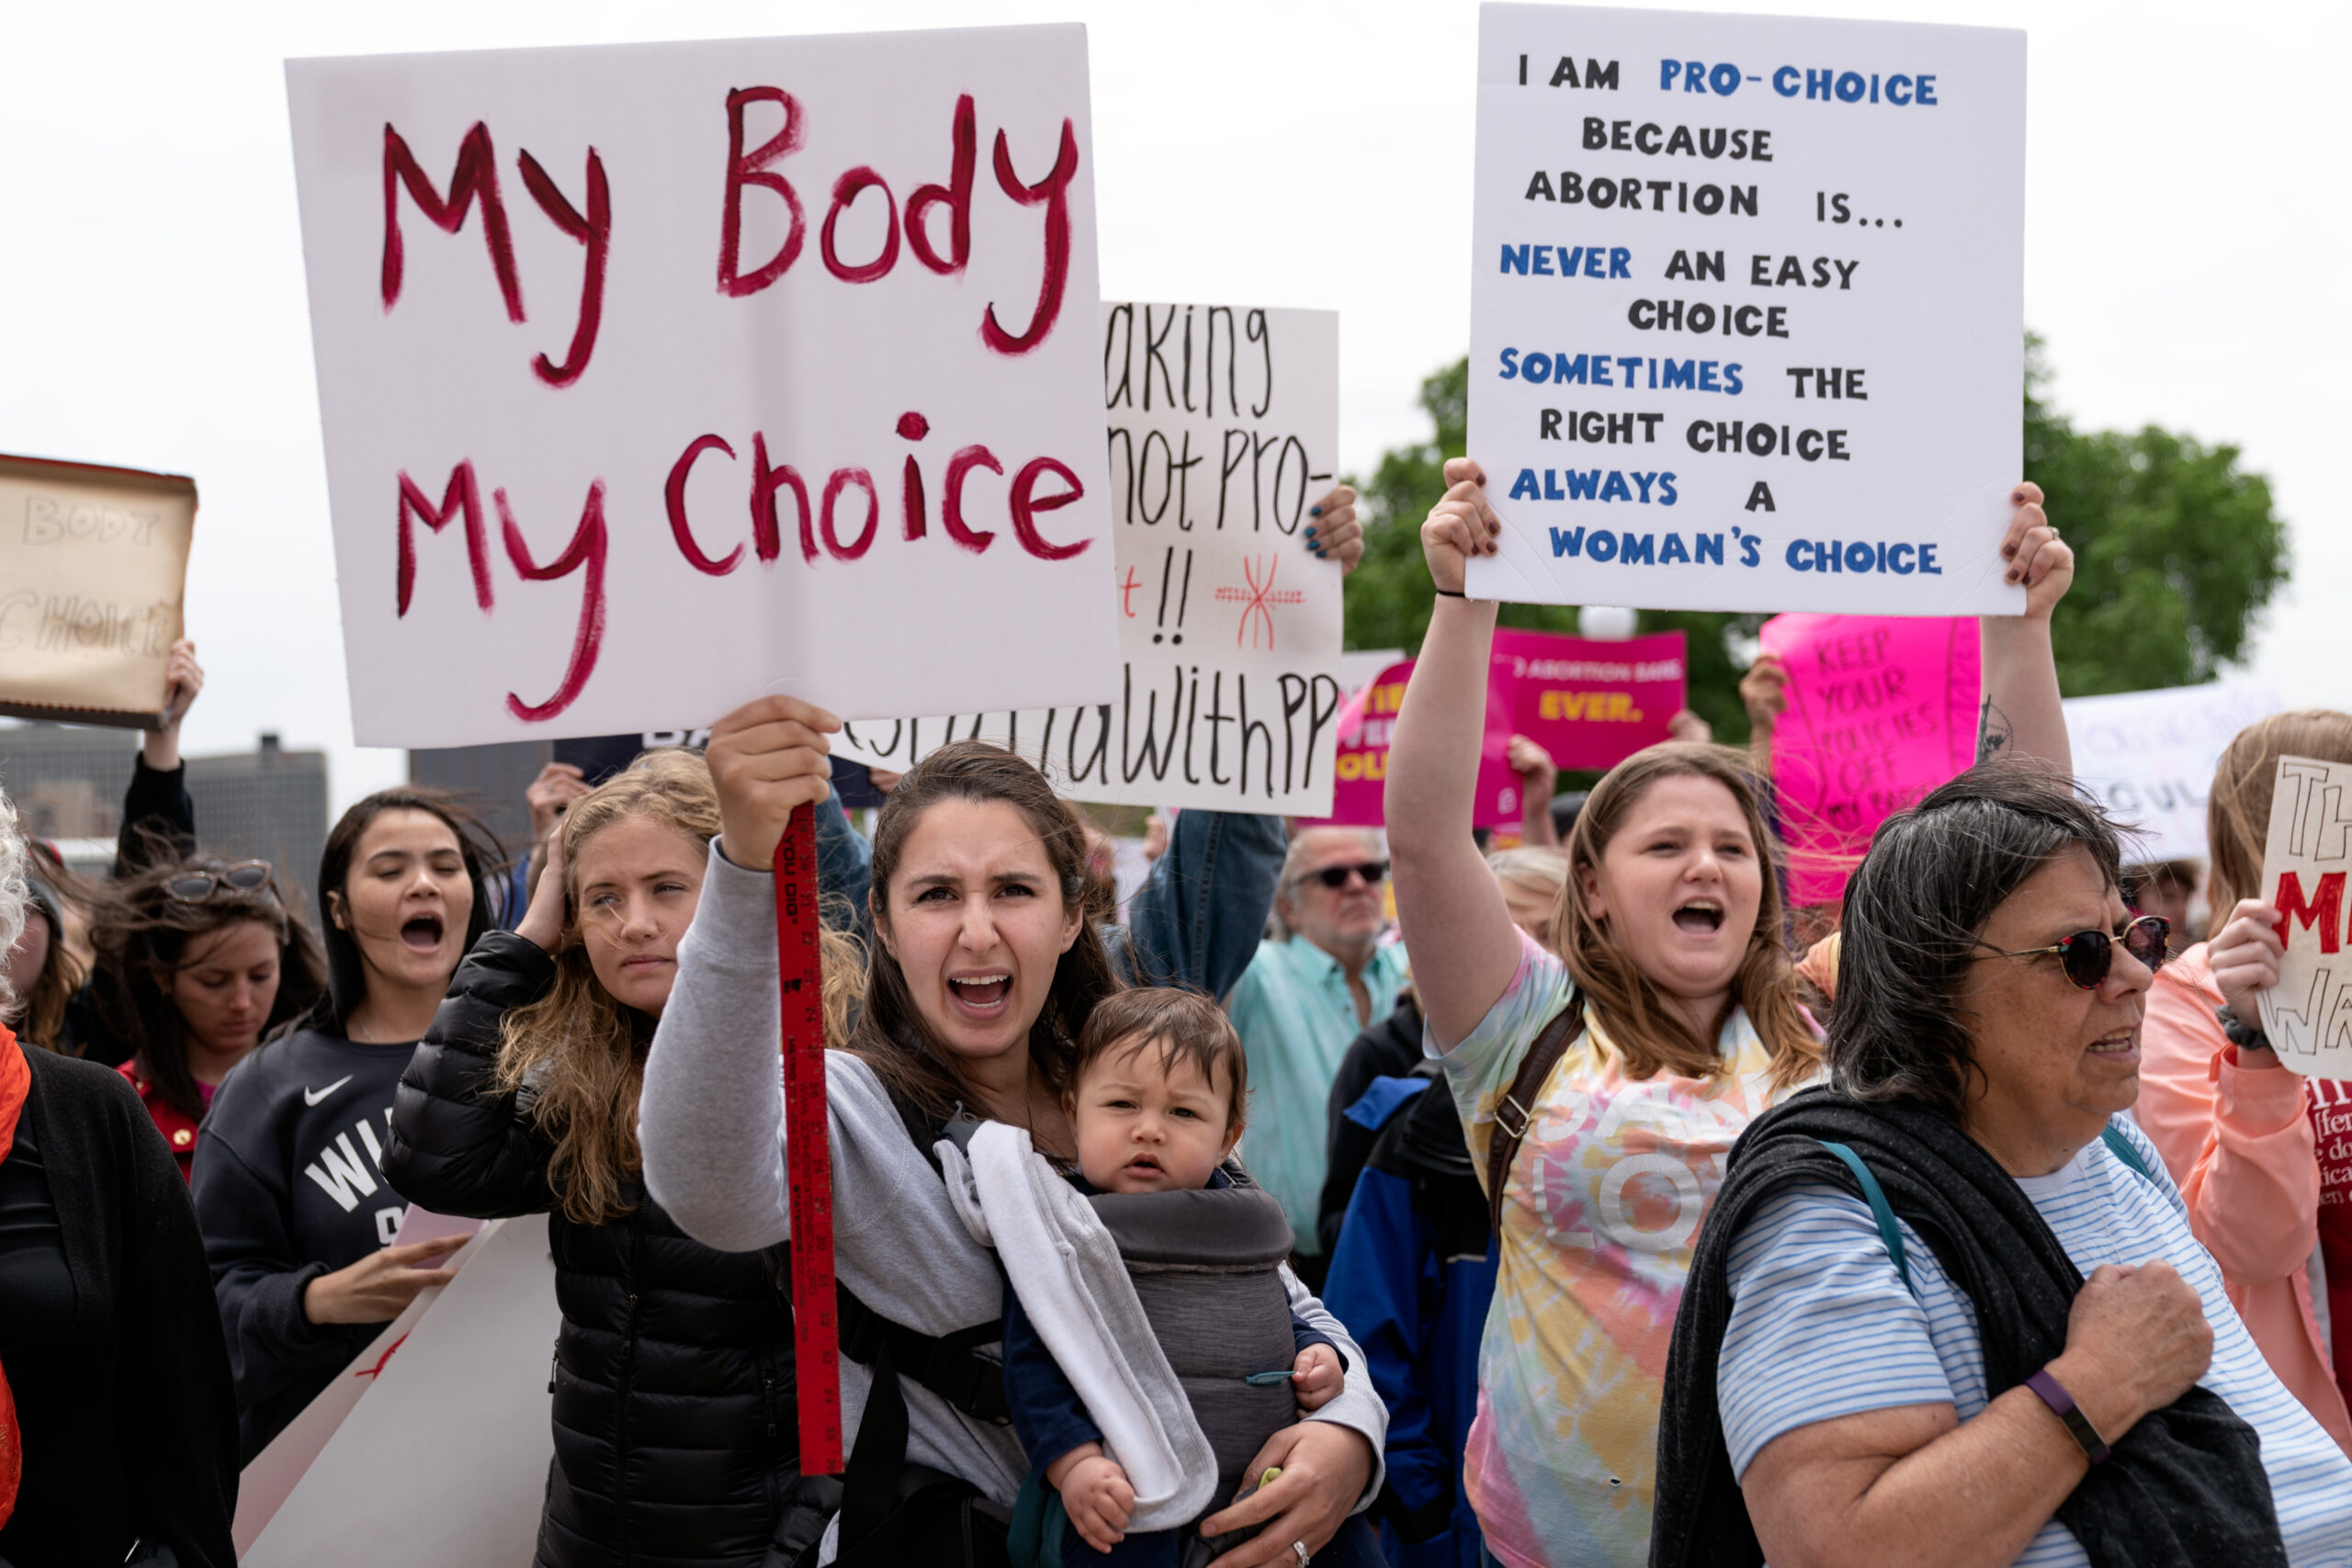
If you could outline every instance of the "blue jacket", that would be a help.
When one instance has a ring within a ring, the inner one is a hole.
[[[1347,1116],[1381,1131],[1350,1201],[1322,1295],[1327,1305],[1348,1327],[1367,1358],[1367,1369],[1390,1412],[1385,1488],[1374,1506],[1385,1551],[1394,1568],[1478,1568],[1482,1536],[1461,1484],[1461,1460],[1476,1406],[1478,1350],[1497,1275],[1485,1195],[1473,1170],[1451,1097],[1443,1085],[1418,1077],[1375,1078]]]

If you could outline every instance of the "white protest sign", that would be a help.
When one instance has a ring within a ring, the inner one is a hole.
[[[560,1323],[544,1214],[493,1222],[480,1235],[478,1254],[422,1317],[241,1558],[242,1568],[308,1568],[330,1562],[351,1568],[499,1568],[529,1561],[537,1538],[553,1443],[548,1391],[548,1356]]]
[[[1051,27],[295,61],[287,73],[356,733],[361,744],[433,746],[638,730],[710,719],[763,692],[798,694],[847,716],[1108,699],[1116,693],[1109,521],[1094,355],[1098,299],[1085,30]]]
[[[2352,765],[2290,756],[2279,758],[2263,865],[2265,898],[2280,915],[2279,933],[2287,946],[2278,986],[2260,994],[2261,1027],[2284,1065],[2309,1077],[2352,1079],[2352,951],[2346,951],[2346,881],[2352,865]]]
[[[1506,526],[1499,555],[1470,563],[1468,591],[1487,599],[1644,607],[1949,615],[2022,611],[1997,552],[2021,467],[2024,33],[1905,24],[1488,4],[1480,8],[1478,125],[1474,192],[1468,444]]]
[[[2124,846],[2128,863],[2200,859],[2208,855],[2207,803],[2216,767],[2230,740],[2246,726],[2282,708],[2275,691],[2259,682],[2232,681],[2194,687],[2069,699],[2063,704],[2077,783],[2137,835]]]
[[[1341,574],[1337,562],[1314,557],[1305,537],[1315,502],[1332,486],[1338,446],[1338,321],[1332,312],[1182,304],[1105,303],[1103,353],[1120,652],[1117,690],[1111,704],[853,725],[834,742],[837,755],[899,772],[950,739],[978,736],[1010,747],[1037,764],[1067,796],[1091,801],[1324,816],[1331,810],[1335,719],[1341,702]]]
[[[383,1328],[334,1382],[311,1401],[241,1472],[232,1537],[240,1554],[252,1546],[295,1490],[330,1440],[385,1371],[420,1321],[450,1287],[432,1286],[421,1291],[402,1312]],[[502,1222],[490,1222],[451,1257],[445,1267],[462,1271],[496,1233]],[[405,1234],[412,1217],[424,1214],[412,1205],[404,1213],[393,1243],[424,1238]],[[440,1216],[424,1216],[427,1224]]]

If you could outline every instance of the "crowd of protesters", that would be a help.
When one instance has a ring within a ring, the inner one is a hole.
[[[1470,827],[1494,606],[1466,598],[1463,569],[1499,536],[1476,465],[1456,460],[1420,536],[1438,600],[1392,739],[1385,832],[1202,810],[1155,820],[1149,872],[1123,901],[1103,836],[1020,758],[966,740],[873,783],[885,800],[861,832],[831,785],[833,716],[795,697],[767,696],[600,781],[553,766],[531,788],[532,842],[501,847],[456,798],[402,787],[360,800],[332,829],[309,912],[285,867],[207,855],[170,725],[142,737],[111,876],[76,877],[0,812],[0,1562],[229,1564],[238,1476],[452,1262],[463,1235],[400,1241],[406,1215],[547,1216],[559,1308],[540,1563],[1268,1565],[2352,1562],[2352,1175],[2324,1089],[2282,1066],[2258,1022],[2283,953],[2259,863],[2280,755],[2352,761],[2352,716],[2288,713],[2239,735],[2212,782],[2204,941],[2189,929],[2198,867],[2132,864],[2127,837],[2073,785],[2049,626],[2075,560],[2027,484],[2000,549],[2026,612],[1985,620],[1979,763],[1883,825],[1836,908],[1790,908],[1769,771],[1784,673],[1767,657],[1747,672],[1750,750],[1716,749],[1696,720],[1556,802],[1551,758],[1512,740],[1529,806],[1518,847],[1490,851]],[[799,1465],[773,852],[800,806],[817,814],[846,1472],[808,1476]],[[1344,488],[1317,508],[1315,554],[1349,570],[1363,544]],[[204,682],[186,643],[170,659],[176,716]]]

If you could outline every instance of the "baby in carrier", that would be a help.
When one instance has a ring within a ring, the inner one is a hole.
[[[1242,1133],[1247,1089],[1244,1050],[1229,1021],[1212,1000],[1183,990],[1136,987],[1099,1002],[1081,1034],[1067,1102],[1079,1157],[1069,1180],[1088,1196],[1118,1247],[1153,1330],[1216,1458],[1219,1476],[1209,1513],[1238,1495],[1246,1465],[1276,1432],[1332,1399],[1342,1388],[1344,1363],[1331,1341],[1293,1314],[1278,1270],[1293,1241],[1278,1200],[1219,1168]],[[1033,1465],[1059,1495],[1069,1522],[1061,1561],[1178,1568],[1194,1529],[1125,1534],[1136,1495],[1069,1382],[1008,1287],[1003,1325],[1004,1385],[1013,1424]]]

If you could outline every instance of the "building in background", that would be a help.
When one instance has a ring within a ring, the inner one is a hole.
[[[526,793],[554,753],[549,742],[514,742],[468,747],[409,750],[409,773],[412,784],[449,791],[491,830],[510,860],[523,859],[530,851],[530,819]]]
[[[258,858],[272,863],[281,891],[308,916],[317,911],[315,880],[328,827],[328,783],[324,752],[283,750],[276,734],[263,734],[254,752],[187,759],[187,787],[195,804],[199,845],[205,852],[230,860]],[[0,785],[17,804],[28,833],[53,840],[74,869],[103,876],[111,865],[139,742],[136,731],[36,723],[0,727]]]

